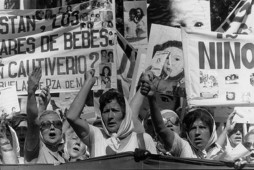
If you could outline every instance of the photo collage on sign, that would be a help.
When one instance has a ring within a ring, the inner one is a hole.
[[[101,83],[101,87],[102,89],[106,89],[111,88],[112,72],[112,64],[114,61],[114,55],[113,50],[108,50],[105,49],[101,50],[101,63],[99,67],[99,74],[100,72],[99,80]]]
[[[214,74],[211,72],[200,71],[200,84],[201,88],[200,97],[205,98],[218,98],[219,93],[218,82],[216,74]]]
[[[239,75],[237,74],[229,74],[225,76],[225,83],[226,85],[230,85],[239,84]],[[236,93],[232,90],[228,90],[231,89],[233,88],[226,88],[228,89],[226,92],[226,100],[230,101],[234,101],[236,98]]]

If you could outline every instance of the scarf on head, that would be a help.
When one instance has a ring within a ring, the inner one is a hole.
[[[173,116],[174,117],[178,118],[179,120],[179,116],[172,110],[166,109],[162,110],[161,109],[161,114],[163,118],[168,118]]]
[[[17,156],[18,158],[20,155],[20,150],[19,141],[16,133],[14,129],[10,126],[8,126],[10,130],[12,138],[12,145],[13,149]]]
[[[118,138],[124,138],[128,136],[132,131],[133,129],[132,112],[132,111],[126,98],[125,99],[125,117],[124,117],[118,130],[117,133],[109,133],[102,119],[101,120],[103,129],[106,134],[109,138],[107,140],[108,145],[113,149],[116,150],[118,150],[120,146],[120,139]]]
[[[190,139],[190,138],[187,132],[186,131],[187,139],[191,145],[193,149],[199,158],[206,158],[207,154],[207,151],[205,150],[210,149],[208,148],[217,141],[217,135],[215,121],[211,114],[207,111],[206,110],[207,115],[208,113],[211,118],[212,118],[213,122],[213,130],[211,134],[210,138],[205,147],[203,150],[198,149]]]
[[[62,138],[61,140],[61,142],[59,142],[58,147],[58,151],[59,151],[63,149],[64,139]],[[47,143],[44,138],[41,132],[41,129],[40,132],[40,139],[45,145],[46,147],[46,143]],[[61,117],[58,113],[54,111],[61,121],[63,122],[62,118]],[[62,131],[63,132],[63,130],[66,130],[64,129],[63,128],[62,126]],[[63,133],[62,133],[62,136],[63,138]],[[45,111],[47,111],[46,109]]]

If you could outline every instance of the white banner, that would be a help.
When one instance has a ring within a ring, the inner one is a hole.
[[[94,68],[98,77],[98,80],[93,89],[116,88],[115,41],[115,35],[114,14],[113,5],[109,3],[105,0],[95,6],[91,6],[90,2],[49,9],[17,10],[1,10],[0,13],[0,71],[0,87],[5,87],[11,85],[16,85],[17,94],[26,94],[27,86],[27,80],[29,75],[35,67],[42,67],[42,78],[39,87],[40,89],[46,86],[50,87],[52,92],[68,92],[77,91],[82,85],[84,81],[84,75],[87,70]]]
[[[187,95],[188,104],[194,106],[228,105],[250,105],[254,103],[254,35],[249,35],[225,34],[213,32],[203,32],[187,31],[182,28],[182,33],[184,56],[185,84]]]
[[[152,66],[152,70],[155,74],[160,80],[159,84],[157,86],[157,91],[162,94],[173,96],[183,97],[185,96],[184,87],[184,60],[182,47],[181,34],[181,29],[172,27],[152,24],[147,53],[146,63],[146,67]]]
[[[8,86],[10,87],[0,88],[0,115],[5,114],[9,115],[8,116],[7,118],[11,118],[13,116],[18,112],[20,111],[20,108],[17,94],[14,86]]]

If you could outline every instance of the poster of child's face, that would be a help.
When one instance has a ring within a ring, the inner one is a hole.
[[[181,73],[183,72],[184,64],[183,57],[183,53],[182,49],[181,49],[177,47],[170,47],[166,49],[166,50],[170,51],[170,55],[167,58],[165,62],[163,67],[163,71],[166,75],[166,77],[170,78],[175,77]]]
[[[154,53],[157,51],[165,51],[169,52],[169,54],[166,59],[164,63],[160,77],[164,79],[173,78],[177,77],[178,75],[182,75],[184,68],[184,60],[183,55],[182,44],[180,41],[172,40],[174,41],[169,40],[161,44],[158,44],[154,46]]]

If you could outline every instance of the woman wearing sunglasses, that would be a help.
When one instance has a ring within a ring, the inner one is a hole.
[[[166,128],[167,128],[174,132],[180,136],[180,121],[178,116],[174,111],[167,109],[161,111],[161,115],[163,120],[163,122]],[[161,154],[162,155],[171,155],[171,153],[165,149],[165,148],[162,141],[158,135],[154,135],[155,137],[155,139],[154,139],[156,143],[157,152]],[[150,127],[148,127],[154,131],[154,128],[152,124],[153,123],[150,123]],[[151,118],[150,121],[152,121]],[[154,132],[152,133],[155,134]]]
[[[170,152],[174,156],[180,157],[191,158],[210,159],[213,155],[210,153],[217,154],[221,148],[215,143],[217,139],[216,129],[214,120],[210,113],[204,109],[200,109],[190,110],[184,118],[182,123],[183,127],[186,137],[186,139],[181,138],[180,136],[169,128],[166,127],[164,123],[155,99],[155,92],[156,88],[152,83],[155,77],[152,71],[146,71],[141,82],[141,93],[147,97],[150,105],[151,115],[153,123],[155,126],[155,130],[163,142],[166,150]]]
[[[49,102],[50,98],[49,88],[44,88],[39,96],[39,108],[37,108],[37,104],[35,94],[36,89],[38,88],[39,82],[41,78],[41,68],[35,68],[32,73],[29,77],[28,82],[28,89],[27,112],[27,119],[28,127],[26,135],[24,157],[25,155],[25,162],[33,163],[50,164],[56,164],[65,163],[65,161],[61,155],[60,149],[61,151],[62,131],[62,121],[60,116],[55,111],[45,110]]]
[[[178,116],[175,112],[171,110],[165,109],[166,110],[162,110],[161,113],[163,120],[164,123],[166,127],[173,131],[179,135],[180,135],[180,121]]]

